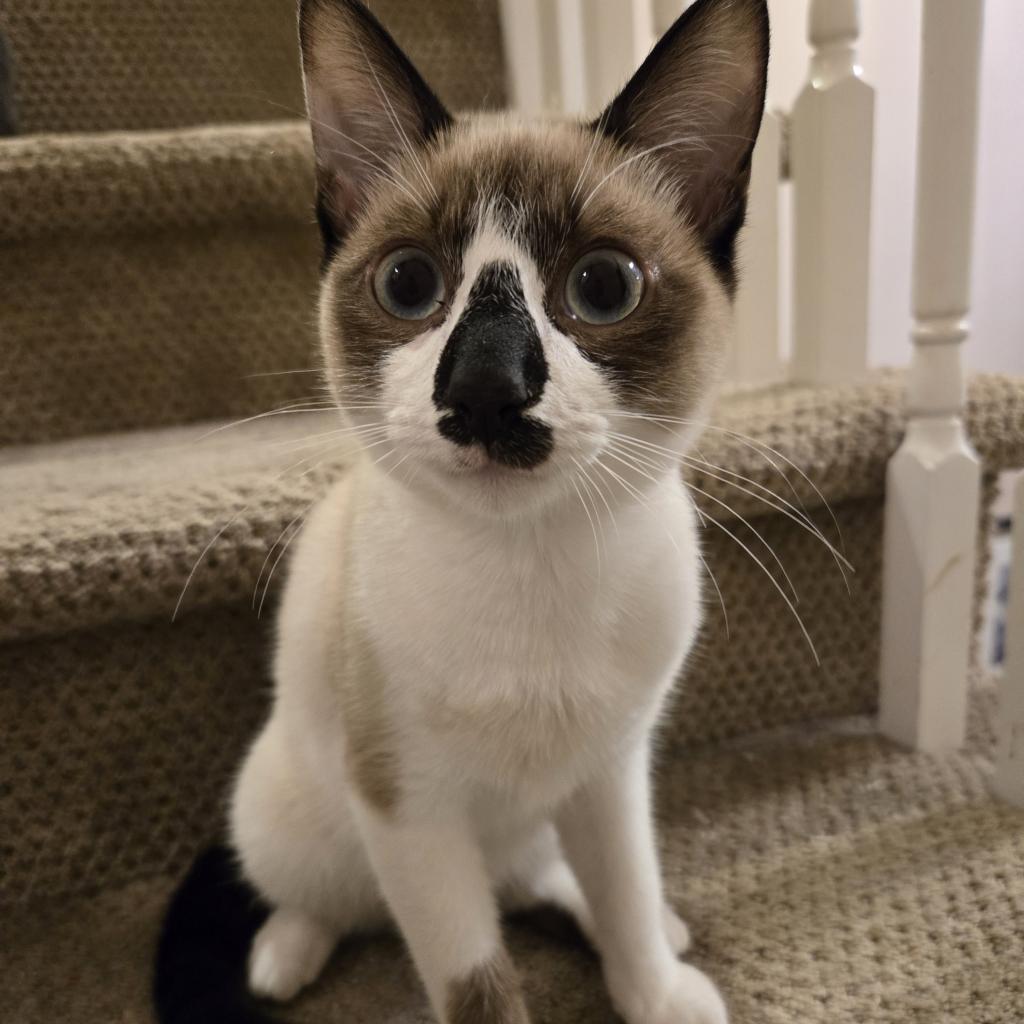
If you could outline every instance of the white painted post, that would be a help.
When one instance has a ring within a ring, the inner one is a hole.
[[[654,27],[655,31],[659,37],[667,31],[691,0],[652,0]]]
[[[909,421],[905,438],[888,466],[884,539],[880,727],[887,736],[919,749],[942,752],[962,745],[965,733],[980,477],[979,463],[967,440],[962,414],[966,394],[960,344],[967,338],[975,175],[983,0],[924,0],[914,279],[914,354],[908,389]]]
[[[625,84],[651,51],[657,37],[651,0],[587,0],[587,15],[584,40],[587,52],[587,79],[591,101],[588,113],[596,116]]]
[[[568,115],[584,115],[588,109],[587,56],[584,43],[587,19],[584,15],[584,0],[555,0],[558,42],[557,50],[561,93],[560,111]]]
[[[1024,807],[1024,475],[1017,485],[1014,513],[1013,563],[1011,573],[1009,605],[1007,619],[1007,656],[1000,691],[1000,703],[997,727],[998,734],[994,786],[995,792],[1004,799],[1020,807]]]
[[[784,374],[779,342],[780,278],[779,237],[781,121],[777,115],[766,112],[754,154],[749,197],[747,221],[738,240],[739,265],[742,269],[735,304],[735,326],[732,346],[727,359],[726,378],[737,385],[769,384],[780,380]]]
[[[869,252],[874,123],[874,90],[862,80],[855,47],[860,34],[859,0],[811,0],[808,33],[813,50],[809,82],[797,100],[791,119],[791,165],[794,188],[794,242],[793,377],[807,383],[832,383],[857,379],[867,371]]]
[[[645,58],[656,38],[651,0],[499,0],[512,107],[529,114],[553,113],[571,115],[594,116],[615,95]]]
[[[551,76],[545,41],[544,21],[542,12],[543,0],[500,0],[500,11],[510,106],[527,114],[541,114],[549,108],[551,85]]]

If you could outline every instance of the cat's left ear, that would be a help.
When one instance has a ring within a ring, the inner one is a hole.
[[[328,258],[333,254],[366,204],[373,188],[381,181],[395,177],[392,167],[405,151],[421,146],[452,124],[452,118],[402,50],[360,0],[301,0],[299,11],[300,38],[307,103],[316,159],[317,183],[317,212]]]
[[[697,0],[681,15],[652,51],[636,74],[593,125],[633,151],[647,150],[657,159],[676,185],[684,211],[699,233],[717,270],[730,289],[735,284],[733,259],[736,235],[744,222],[752,156],[764,109],[769,51],[769,24],[766,0]]]

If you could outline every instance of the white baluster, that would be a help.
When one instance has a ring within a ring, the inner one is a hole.
[[[965,390],[960,344],[967,338],[975,173],[983,0],[924,0],[914,278],[914,354],[908,390],[909,421],[905,438],[888,466],[885,521],[880,724],[885,735],[920,749],[939,751],[955,748],[964,742],[980,480],[979,465],[967,439],[962,418]]]
[[[617,93],[647,55],[656,38],[651,0],[500,0],[500,6],[511,106],[527,114],[550,113],[593,116]]]
[[[678,17],[682,11],[688,4],[689,0],[652,0],[653,18],[653,25],[655,32],[659,37],[665,33]]]
[[[541,114],[552,108],[553,93],[557,91],[557,54],[550,44],[545,21],[546,0],[500,0],[500,9],[510,106],[527,114]]]
[[[587,67],[591,54],[587,52],[584,0],[555,0],[557,20],[558,48],[561,94],[561,112],[568,115],[582,115],[587,113],[589,101],[587,75]]]
[[[862,80],[855,50],[860,31],[859,0],[811,0],[808,32],[813,49],[809,82],[800,95],[792,113],[791,164],[794,187],[794,244],[793,377],[812,383],[842,382],[862,376],[867,368],[868,286],[875,91]]]
[[[777,115],[767,112],[764,117],[754,154],[747,220],[738,240],[740,279],[735,305],[735,332],[726,367],[728,381],[741,385],[772,383],[784,376],[779,343],[779,311],[780,289],[779,230],[781,123]]]
[[[1001,797],[1024,808],[1024,476],[1017,485],[1014,518],[1013,565],[1011,572],[1010,599],[1007,620],[1007,658],[1001,686],[998,725],[998,740],[994,789]]]
[[[590,101],[587,112],[595,117],[624,85],[644,60],[656,40],[651,0],[586,0],[586,17],[582,23],[587,56],[587,82]]]

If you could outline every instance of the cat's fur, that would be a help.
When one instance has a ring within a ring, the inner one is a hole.
[[[341,935],[395,919],[408,944],[435,1013],[446,1024],[522,1024],[528,1017],[514,969],[502,946],[498,907],[553,902],[571,913],[600,953],[611,999],[628,1024],[724,1024],[726,1008],[711,981],[677,957],[688,946],[687,928],[664,903],[650,805],[650,736],[698,629],[701,600],[696,525],[673,452],[685,452],[705,411],[730,323],[734,241],[743,220],[752,151],[764,101],[768,32],[764,0],[698,0],[669,32],[629,85],[596,124],[534,123],[510,115],[451,118],[383,30],[356,0],[303,0],[301,33],[326,253],[320,320],[328,383],[367,449],[364,457],[312,512],[296,544],[279,619],[273,714],[244,761],[231,802],[231,836],[244,876],[271,910],[248,954],[249,985],[258,995],[287,1000],[315,978]],[[623,250],[643,267],[645,290],[637,309],[616,325],[590,326],[569,316],[563,297],[565,275],[580,255],[599,246]],[[488,449],[465,434],[464,408],[446,397],[469,344],[475,369],[511,359],[527,390],[513,431]],[[224,872],[219,862],[196,870],[175,904],[162,942],[157,994],[163,1021],[226,1020],[223,992],[207,1002],[187,975],[187,907],[203,901],[203,871]],[[442,270],[447,297],[425,320],[396,320],[375,301],[370,278],[383,255],[410,242],[431,253]]]

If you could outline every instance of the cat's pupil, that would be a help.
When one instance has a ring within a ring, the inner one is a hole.
[[[394,263],[389,274],[386,286],[390,297],[397,306],[412,309],[422,307],[433,298],[437,290],[437,278],[435,268],[421,257],[411,256]]]
[[[623,306],[627,300],[629,289],[629,284],[622,269],[618,263],[610,259],[598,259],[584,266],[579,273],[578,291],[581,297],[592,309],[603,312],[611,312]]]

